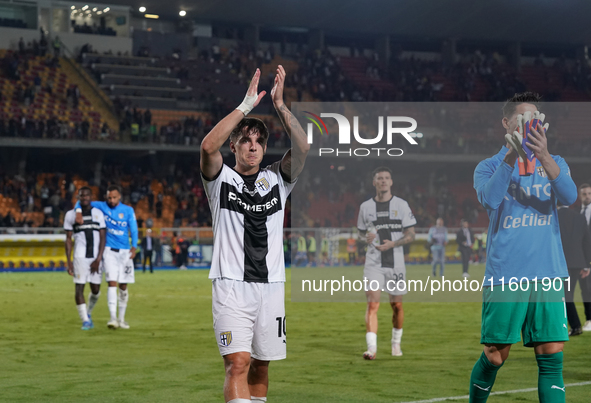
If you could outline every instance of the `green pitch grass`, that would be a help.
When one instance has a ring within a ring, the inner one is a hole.
[[[66,273],[0,273],[0,402],[223,402],[222,387],[224,372],[212,331],[211,289],[206,270],[194,271],[157,271],[154,275],[137,273],[137,284],[131,285],[127,319],[132,329],[112,331],[106,328],[108,317],[105,283],[94,315],[95,329],[87,332],[81,330],[74,302],[74,286]],[[379,314],[378,353],[376,361],[363,361],[362,354],[365,349],[364,303],[294,303],[287,301],[288,360],[271,363],[269,402],[403,402],[442,397],[466,395],[472,366],[480,354],[480,303],[431,303],[419,302],[406,304],[402,357],[392,357],[389,352],[391,330],[389,305],[384,304]],[[493,392],[537,387],[537,368],[532,350],[517,344],[498,376]],[[565,346],[565,384],[591,380],[590,352],[591,333],[572,338]],[[489,402],[537,402],[537,392],[491,396]],[[591,385],[567,388],[567,402],[589,402],[591,394]],[[446,270],[459,272],[459,266],[448,265]],[[289,298],[289,282],[286,289]]]

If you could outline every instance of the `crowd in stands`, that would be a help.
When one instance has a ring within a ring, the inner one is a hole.
[[[35,39],[25,44],[24,40],[21,36],[18,43],[18,50],[20,55],[23,56],[27,54],[34,56],[40,56],[44,57],[47,53],[49,44],[46,36],[43,31],[41,31],[39,41],[35,40]]]
[[[18,175],[11,177],[4,175],[0,176],[0,193],[5,198],[16,200],[21,214],[14,214],[10,211],[5,215],[0,214],[0,222],[3,227],[34,227],[33,219],[34,213],[43,213],[42,227],[58,227],[64,211],[73,208],[72,195],[75,189],[70,175],[62,175],[48,176],[42,181],[37,181],[37,175],[31,174],[25,177]]]
[[[299,67],[287,76],[286,87],[295,91],[285,93],[289,101],[301,101],[305,92],[320,101],[409,101],[503,101],[513,94],[528,89],[523,72],[518,72],[497,53],[477,51],[462,55],[456,64],[402,57],[402,48],[394,52],[391,62],[386,65],[376,54],[367,58],[354,49],[352,54],[364,60],[365,74],[372,80],[370,85],[363,85],[348,76],[343,66],[345,58],[333,55],[329,50],[307,51],[302,46],[290,57]],[[223,51],[218,44],[200,51],[198,59],[187,64],[178,53],[169,60],[160,60],[158,66],[169,66],[173,76],[184,80],[199,80],[193,87],[192,101],[204,106],[211,119],[190,118],[155,124],[136,112],[133,101],[123,98],[114,98],[115,110],[120,120],[120,130],[129,132],[132,141],[168,144],[199,145],[203,137],[216,122],[232,110],[242,93],[234,96],[216,94],[208,84],[215,83],[222,67],[229,72],[242,92],[256,68],[271,63],[277,55],[277,51],[272,45],[264,49],[237,42],[235,46]],[[575,89],[583,94],[589,90],[591,71],[588,65],[559,58],[550,66],[541,54],[531,67],[547,74],[549,83],[557,73],[562,81],[557,87]],[[497,139],[472,136],[468,130],[465,135],[450,137],[423,138],[421,149],[431,152],[462,153],[489,153],[497,148]],[[583,155],[591,148],[589,141],[578,147],[556,140],[550,140],[554,151],[562,154]],[[44,54],[47,50],[47,40],[43,35],[39,42],[34,41],[27,45],[19,42],[19,53]],[[288,140],[284,131],[269,119],[271,135],[269,146],[286,144]],[[17,80],[19,58],[13,54],[9,60],[4,60],[5,75]],[[28,82],[20,91],[25,105],[33,101],[36,85]],[[561,100],[561,92],[552,86],[543,95],[545,101]],[[261,79],[260,88],[271,88],[275,70],[270,69]],[[83,127],[72,129],[73,134],[64,138],[88,138]],[[208,65],[197,77],[191,65]],[[144,47],[138,51],[145,57],[150,55],[149,48]],[[260,105],[261,112],[272,112],[268,105]],[[112,135],[94,137],[101,139],[118,139]],[[72,96],[74,108],[78,97]],[[17,131],[17,135],[24,135],[25,130]]]
[[[216,122],[210,114],[200,117],[187,116],[180,120],[173,120],[158,127],[152,120],[152,114],[150,109],[142,110],[130,107],[128,103],[116,98],[114,104],[120,118],[120,131],[129,129],[132,142],[198,146],[207,133],[215,126]],[[288,147],[287,137],[278,120],[269,116],[262,118],[269,131],[268,147]]]
[[[13,137],[39,139],[81,140],[102,141],[115,141],[117,136],[109,127],[107,123],[103,124],[99,133],[95,134],[90,131],[91,125],[86,119],[81,122],[68,122],[59,120],[54,117],[45,120],[41,119],[30,119],[25,116],[21,116],[20,118],[0,119],[0,137]]]
[[[165,196],[171,196],[177,207],[174,213],[174,220],[167,225],[178,227],[211,227],[211,217],[200,176],[194,169],[179,169],[173,174],[157,177],[154,173],[135,167],[126,169],[121,166],[107,165],[102,168],[101,176],[106,179],[97,186],[98,199],[102,201],[108,186],[115,184],[122,186],[122,202],[135,208],[142,199],[147,199],[148,217],[138,216],[138,227],[143,228],[151,228],[154,220],[163,218]],[[0,175],[0,194],[4,198],[13,200],[18,206],[21,214],[14,214],[10,211],[4,215],[0,214],[0,227],[60,227],[63,223],[64,213],[73,208],[76,198],[76,180],[82,180],[94,187],[94,172],[86,178],[75,177],[70,174],[57,173],[53,174],[31,172],[24,176],[19,175],[9,176],[4,174]],[[152,184],[155,179],[162,185],[160,192],[154,192]],[[36,224],[32,218],[37,213],[43,213],[43,219]]]
[[[41,110],[36,113],[32,109],[38,103],[43,101],[43,95],[50,98],[54,95],[56,84],[51,77],[43,82],[38,70],[30,70],[29,66],[37,56],[45,57],[41,62],[49,69],[60,67],[59,58],[48,54],[48,40],[42,31],[40,39],[25,43],[21,36],[18,45],[18,51],[12,52],[6,52],[0,63],[2,70],[0,77],[1,82],[3,76],[12,81],[13,92],[8,92],[12,99],[5,99],[7,105],[11,102],[13,106],[0,112],[0,137],[16,137],[45,139],[80,140],[114,140],[118,138],[105,122],[98,130],[91,130],[91,122],[84,118],[77,120],[67,121],[53,113],[47,114]],[[68,109],[77,110],[81,99],[81,92],[76,84],[68,86],[63,95],[56,93],[58,97],[64,96]],[[21,72],[30,72],[23,76]],[[54,47],[54,54],[59,54]]]
[[[178,169],[173,173],[159,177],[152,172],[137,167],[127,168],[117,165],[103,166],[101,177],[105,179],[96,188],[101,201],[108,186],[112,184],[122,185],[122,202],[135,208],[142,199],[147,200],[148,216],[138,216],[138,227],[149,228],[154,227],[154,221],[163,217],[165,196],[171,196],[176,206],[172,221],[168,225],[174,227],[210,227],[212,222],[209,208],[197,167]],[[369,173],[359,169],[342,170],[332,169],[320,175],[305,170],[298,186],[298,191],[286,208],[287,220],[291,217],[291,205],[296,206],[293,225],[297,227],[352,227],[356,225],[358,206],[375,192],[368,179]],[[24,176],[14,176],[0,175],[0,193],[3,197],[15,200],[22,214],[8,213],[0,218],[0,227],[29,227],[34,226],[61,227],[65,212],[73,208],[76,198],[76,180],[85,180],[89,185],[94,186],[94,176],[83,178],[66,174],[40,174],[32,172]],[[442,217],[449,226],[458,226],[460,219],[467,219],[472,223],[477,223],[481,211],[471,197],[457,199],[455,194],[450,190],[453,186],[446,174],[435,174],[418,181],[394,184],[394,194],[408,201],[417,220],[417,227],[430,227],[437,217]],[[311,220],[308,215],[312,200],[326,199],[339,212],[334,215]],[[31,217],[36,213],[43,213],[43,220],[34,223]],[[154,191],[153,181],[163,184],[160,191]],[[311,167],[317,173],[318,169]]]

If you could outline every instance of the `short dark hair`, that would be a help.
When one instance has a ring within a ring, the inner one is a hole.
[[[584,184],[581,184],[578,188],[579,191],[586,188],[591,188],[591,184],[587,183],[582,183]]]
[[[384,166],[381,166],[377,168],[372,172],[372,178],[374,178],[376,174],[380,173],[381,172],[388,172],[392,179],[392,171],[388,168]]]
[[[506,101],[502,109],[503,113],[503,117],[510,118],[515,112],[518,105],[521,104],[526,103],[534,105],[539,111],[539,104],[542,98],[540,94],[532,92],[524,92],[522,93],[517,93]]]
[[[110,185],[107,189],[107,193],[113,191],[118,191],[121,195],[122,193],[122,191],[120,186],[116,185]]]
[[[78,189],[78,191],[79,195],[82,191],[89,191],[92,195],[92,190],[91,188],[87,186],[84,186]]]
[[[262,144],[265,145],[269,137],[269,132],[267,127],[261,119],[252,117],[248,118],[243,118],[239,123],[232,131],[230,135],[230,140],[236,144],[241,137],[249,133],[254,130],[258,132],[263,142]]]

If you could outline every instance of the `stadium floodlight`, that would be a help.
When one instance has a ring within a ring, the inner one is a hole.
[[[145,14],[144,16],[145,18],[154,19],[159,19],[159,15],[153,14]]]
[[[181,10],[180,12],[179,10],[179,14],[182,18],[183,17],[186,15],[186,11],[185,10]]]
[[[73,5],[71,7],[72,10],[75,10],[76,7]]]
[[[139,8],[139,12],[143,13],[146,12],[146,7],[143,7],[143,6]]]
[[[87,5],[83,6],[82,9],[83,11],[89,8],[89,6]]]
[[[95,12],[99,9],[96,7],[95,7],[91,10],[94,12]]]
[[[110,9],[111,8],[107,7],[103,10],[104,13],[105,11],[105,13],[109,11]]]

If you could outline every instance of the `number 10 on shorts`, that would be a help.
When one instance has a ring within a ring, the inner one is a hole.
[[[281,338],[281,337],[286,336],[286,318],[285,316],[283,317],[276,317],[277,324],[278,328],[278,337]]]

